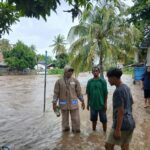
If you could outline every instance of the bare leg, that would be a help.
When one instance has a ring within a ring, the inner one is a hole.
[[[150,107],[150,98],[148,98],[148,101]]]
[[[103,131],[106,132],[107,130],[107,123],[103,123]]]
[[[121,149],[124,150],[129,150],[129,144],[123,144],[122,146],[121,144]]]
[[[149,105],[147,105],[148,100],[149,99],[145,98],[145,104],[144,108],[145,108]]]
[[[96,129],[97,122],[96,121],[92,121],[92,126],[94,132]]]
[[[108,150],[114,150],[114,145],[109,143],[106,143],[105,145],[105,149]]]

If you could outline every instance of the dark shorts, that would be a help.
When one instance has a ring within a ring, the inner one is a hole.
[[[150,90],[144,89],[144,98],[150,98]]]
[[[103,110],[95,110],[91,108],[90,111],[90,120],[95,122],[96,120],[97,122],[98,116],[99,114],[100,122],[105,123],[107,123],[107,119],[106,112]]]

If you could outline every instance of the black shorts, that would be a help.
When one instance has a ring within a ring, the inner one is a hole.
[[[150,90],[144,89],[144,98],[150,98]]]

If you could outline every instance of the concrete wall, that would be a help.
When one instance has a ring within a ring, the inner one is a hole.
[[[8,74],[8,68],[6,68],[0,67],[0,75],[3,75]]]
[[[147,62],[146,66],[150,66],[150,48],[149,46],[147,53]]]

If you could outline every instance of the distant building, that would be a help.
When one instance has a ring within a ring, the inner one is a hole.
[[[51,64],[53,63],[47,65],[47,69],[51,69],[55,68],[55,64]]]
[[[0,53],[0,68],[6,68],[7,66],[7,65],[4,61],[3,55],[1,51]]]
[[[39,62],[38,61],[37,66],[36,64],[34,68],[38,71],[44,71],[45,69],[45,62],[43,61]]]
[[[41,62],[38,62],[37,66],[36,64],[34,68],[38,71],[44,71],[45,69],[45,62],[43,61],[39,61]],[[51,69],[55,68],[55,64],[48,64],[47,67],[47,69]]]
[[[0,52],[0,62],[3,62],[4,60],[2,52]]]
[[[145,65],[150,66],[150,46],[149,46],[147,54],[147,64]]]
[[[144,37],[143,41],[140,46],[141,49],[146,49],[147,51],[146,65],[146,66],[150,66],[150,28],[148,34]]]
[[[8,69],[8,67],[6,63],[4,61],[3,55],[1,51],[0,53],[0,74],[4,74],[7,73]]]

